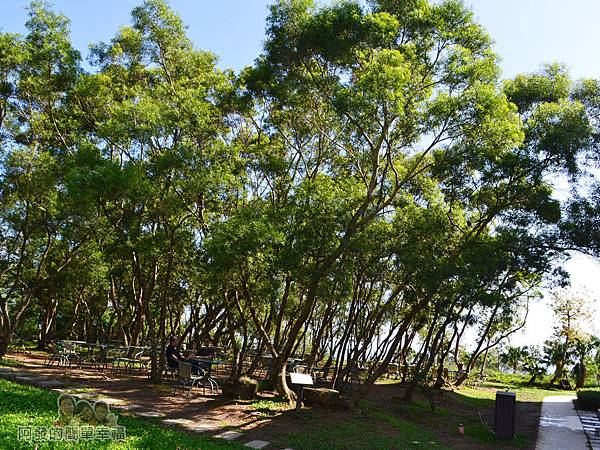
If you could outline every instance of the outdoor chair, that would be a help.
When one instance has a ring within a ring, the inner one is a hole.
[[[142,366],[142,356],[144,352],[144,349],[140,347],[131,347],[126,349],[122,352],[122,356],[116,357],[116,367],[115,371],[118,371],[121,366],[122,365],[125,370],[129,372],[132,372],[135,365],[138,365],[141,374]]]
[[[105,345],[93,344],[88,344],[88,349],[86,353],[82,355],[80,362],[80,366],[87,364],[89,368],[94,368],[100,370],[106,370],[109,362],[108,351],[107,347]]]
[[[49,367],[57,363],[60,367],[66,359],[67,354],[65,353],[63,344],[62,340],[56,340],[54,347],[54,352],[46,357],[46,360],[44,361],[44,365]]]
[[[80,354],[76,350],[76,345],[71,341],[63,340],[63,346],[66,356],[64,360],[66,364],[70,368],[74,362],[79,367],[82,359]]]
[[[148,347],[143,347],[143,349],[140,358],[140,373],[142,370],[149,371],[150,369],[152,357],[151,352],[150,352]]]
[[[90,344],[86,344],[84,347],[80,346],[82,350],[78,351],[78,355],[79,353],[78,367],[81,368],[87,363],[91,369],[94,365],[94,349]]]
[[[177,367],[170,367],[166,358],[166,356],[164,356],[163,365],[162,377],[168,376],[172,379],[174,380],[177,378],[179,370]],[[149,378],[151,375],[151,373],[149,373]]]
[[[313,379],[319,382],[327,382],[327,371],[325,367],[322,367],[314,366],[312,370]]]
[[[74,345],[68,341],[57,340],[55,344],[55,349],[54,353],[47,358],[44,363],[47,366],[52,366],[55,362],[59,366],[67,366],[71,367],[72,363],[75,361],[78,366],[80,365],[81,357],[75,351]]]
[[[352,367],[350,371],[350,382],[360,384],[364,381],[365,377],[366,379],[367,369],[363,367]]]
[[[394,363],[390,363],[388,366],[386,376],[388,379],[392,376],[396,379],[398,379],[399,375],[399,368],[398,364]]]
[[[16,353],[26,353],[27,351],[25,343],[26,342],[17,335],[13,333],[12,335],[11,333],[11,338],[9,346],[8,345],[9,350],[10,350]]]
[[[218,386],[215,380],[209,377],[206,372],[202,369],[197,368],[199,375],[194,375],[192,371],[192,364],[180,361],[179,366],[178,378],[176,381],[175,388],[180,388],[187,391],[186,397],[190,396],[193,388],[201,384],[203,388],[203,395],[205,394],[207,383],[210,387],[211,393],[215,390],[218,390]]]

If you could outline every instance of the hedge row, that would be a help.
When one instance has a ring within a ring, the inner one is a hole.
[[[579,404],[579,407],[585,410],[596,410],[600,409],[600,388],[587,388],[583,389],[579,389],[577,392],[577,396]]]

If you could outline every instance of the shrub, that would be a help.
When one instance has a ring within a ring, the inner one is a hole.
[[[487,376],[486,381],[511,385],[523,385],[527,383],[531,376],[517,373],[510,373],[490,372]]]
[[[577,395],[579,407],[585,410],[595,410],[600,409],[600,388],[586,388],[584,389],[580,389],[577,391]]]
[[[251,400],[254,399],[259,389],[259,382],[252,378],[245,376],[241,376],[232,381],[230,380],[222,384],[221,388],[224,397],[229,398],[239,398],[247,400]]]

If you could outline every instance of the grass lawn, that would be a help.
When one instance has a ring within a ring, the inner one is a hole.
[[[249,439],[261,439],[271,441],[275,447],[282,448],[335,450],[384,449],[418,450],[423,449],[445,449],[478,450],[508,448],[523,449],[534,448],[542,398],[549,395],[564,395],[572,392],[495,383],[489,383],[477,388],[464,387],[459,390],[436,395],[436,410],[432,411],[427,401],[418,396],[412,404],[402,401],[403,387],[395,382],[374,386],[373,393],[360,403],[358,409],[352,411],[342,408],[305,408],[298,417],[288,404],[272,399],[261,399],[248,403],[247,411],[259,422],[257,429],[244,431]],[[18,440],[18,427],[25,425],[50,427],[57,416],[56,405],[57,393],[0,379],[0,449],[33,448],[30,443]],[[159,419],[140,420],[119,413],[119,424],[126,427],[127,439],[123,442],[81,442],[78,447],[71,444],[41,444],[41,448],[181,449],[210,449],[243,448],[240,443],[229,442],[159,426]],[[493,428],[495,392],[507,388],[517,394],[517,438],[509,440],[497,439],[480,418],[480,413],[489,426]],[[458,434],[458,424],[465,426],[465,437]],[[90,389],[83,387],[81,393]]]
[[[428,413],[438,427],[456,427],[457,421],[465,425],[465,436],[474,441],[493,448],[534,448],[542,400],[545,396],[575,394],[571,391],[552,390],[534,387],[496,383],[487,383],[477,388],[463,387],[458,391],[446,393],[443,404],[448,407],[438,407],[435,413]],[[513,440],[498,439],[489,429],[494,427],[494,419],[493,415],[496,391],[508,390],[516,394],[517,402],[517,435]],[[425,415],[430,406],[424,402],[419,402],[415,405],[407,405],[404,410],[411,410],[412,416]]]
[[[465,396],[466,401],[470,401],[475,404],[495,399],[495,392],[498,390],[503,390],[507,389],[512,392],[516,393],[517,399],[522,402],[542,402],[543,398],[547,396],[558,395],[575,395],[575,391],[562,390],[556,389],[548,389],[537,387],[531,387],[520,385],[513,385],[501,383],[485,383],[482,389],[465,387],[461,388],[459,392]]]
[[[427,449],[448,449],[433,434],[414,424],[397,418],[382,411],[375,411],[367,414],[362,417],[345,418],[344,420],[324,422],[318,414],[310,411],[303,411],[297,431],[287,433],[274,440],[275,444],[282,448],[287,447],[298,449],[324,450],[329,449],[333,450],[390,449],[408,449],[412,450]]]
[[[56,393],[33,387],[23,385],[0,379],[0,449],[18,449],[35,448],[30,443],[18,440],[18,427],[28,425],[50,427],[57,416]],[[203,436],[199,436],[161,427],[149,421],[129,417],[119,414],[119,424],[126,427],[127,439],[122,442],[82,442],[77,445],[70,443],[49,443],[38,445],[39,449],[49,448],[66,449],[78,448],[85,449],[107,448],[112,449],[214,449],[236,449],[243,448],[242,444],[213,439]]]
[[[340,409],[315,408],[305,409],[298,418],[285,406],[275,401],[257,401],[250,405],[250,409],[260,412],[263,419],[270,419],[262,430],[275,445],[281,448],[312,449],[452,449],[470,450],[495,449],[531,449],[535,447],[542,399],[547,396],[570,394],[565,391],[496,383],[489,383],[476,388],[463,387],[459,390],[436,395],[436,409],[432,412],[428,402],[418,396],[412,404],[402,401],[403,388],[400,384],[387,382],[377,386],[372,397],[362,401],[356,411]],[[493,433],[495,398],[496,392],[507,389],[515,393],[517,397],[516,438],[507,440],[496,437]],[[459,423],[464,425],[466,435],[460,436],[458,432]]]

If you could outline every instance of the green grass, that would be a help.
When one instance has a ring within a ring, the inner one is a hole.
[[[269,400],[256,400],[249,404],[249,410],[259,412],[261,418],[271,417],[281,413],[288,410],[293,409],[292,405],[285,401]]]
[[[506,440],[496,437],[480,419],[478,409],[488,414],[493,408],[496,391],[507,388],[516,393],[519,402],[530,403],[540,403],[544,397],[551,395],[563,395],[566,391],[542,389],[524,386],[514,386],[498,383],[490,383],[477,388],[464,387],[455,392],[448,392],[443,395],[452,403],[441,406],[437,405],[434,412],[427,401],[418,399],[411,403],[404,402],[400,398],[385,407],[372,401],[362,400],[358,406],[358,414],[338,420],[324,420],[318,411],[304,411],[299,419],[299,428],[276,439],[275,444],[282,447],[317,449],[362,449],[366,448],[389,449],[434,449],[449,448],[443,440],[443,436],[458,435],[458,425],[462,423],[465,428],[465,442],[482,445],[486,448],[530,448],[534,446],[535,435],[518,435],[513,439]],[[486,417],[489,425],[493,427],[493,417]],[[458,408],[453,408],[452,405],[463,404]]]
[[[21,367],[25,367],[25,365],[17,360],[3,358],[1,359],[0,360],[0,366],[7,367],[13,367],[17,368]]]
[[[401,412],[404,417],[408,417],[412,421],[418,421],[425,416],[430,424],[434,424],[435,428],[442,430],[443,429],[452,433],[457,433],[459,423],[465,425],[465,436],[475,441],[486,444],[493,448],[497,447],[502,448],[509,444],[513,447],[523,448],[528,446],[528,441],[522,436],[518,436],[514,439],[507,442],[506,440],[498,438],[489,431],[483,424],[478,416],[476,408],[473,409],[472,414],[468,415],[460,414],[439,406],[432,411],[428,401],[416,400],[411,403],[407,403],[399,402],[396,409]],[[490,399],[488,395],[471,388],[470,393],[473,397],[466,396],[462,398],[456,395],[456,401],[463,401],[478,407],[489,406]],[[454,394],[448,393],[444,395],[452,395]]]
[[[518,435],[513,439],[508,440],[506,439],[500,438],[493,434],[480,422],[473,423],[469,423],[465,428],[465,436],[469,437],[481,443],[483,443],[495,448],[505,448],[508,444],[510,447],[525,448],[530,447],[530,441],[523,436]]]
[[[496,390],[503,390],[507,389],[516,394],[518,401],[525,402],[541,402],[545,396],[560,395],[574,395],[574,391],[569,391],[557,389],[551,389],[518,385],[514,385],[501,383],[486,383],[481,386],[489,389],[480,389],[476,388],[462,387],[458,392],[466,397],[466,401],[470,401],[474,404],[482,403],[481,400],[495,400]]]
[[[405,419],[411,423],[420,424],[433,432],[437,430],[451,434],[458,433],[458,425],[462,423],[465,428],[465,440],[484,444],[488,448],[527,448],[532,446],[534,437],[518,435],[513,439],[507,440],[496,437],[483,423],[477,411],[488,412],[493,409],[496,391],[508,388],[517,394],[518,402],[540,403],[545,396],[554,395],[563,395],[566,391],[542,389],[531,387],[494,383],[488,383],[478,388],[463,387],[457,391],[444,393],[444,398],[455,404],[463,404],[462,408],[454,408],[437,405],[434,412],[426,400],[416,400],[411,403],[406,403],[398,397],[393,407],[392,413]],[[367,407],[372,411],[376,410],[378,406],[370,402]],[[486,417],[489,426],[493,427],[493,417]]]
[[[300,429],[286,434],[277,438],[273,444],[282,448],[288,447],[300,449],[321,450],[339,450],[346,449],[351,450],[368,449],[409,449],[413,450],[426,449],[446,449],[432,433],[413,423],[400,419],[393,414],[380,408],[374,403],[364,400],[359,403],[359,412],[353,416],[328,421],[323,419],[317,411],[303,411],[298,419]]]
[[[382,450],[387,449],[442,449],[446,448],[437,442],[433,435],[413,424],[406,422],[384,413],[379,413],[378,418],[397,432],[395,436],[382,432],[381,424],[369,422],[357,418],[337,423],[328,423],[324,424],[317,421],[311,425],[311,433],[297,432],[289,433],[277,439],[275,445],[282,447],[288,446],[296,449],[325,450],[357,450],[369,448]]]
[[[395,409],[401,411],[403,415],[408,417],[412,419],[416,419],[425,415],[429,415],[433,413],[437,417],[443,417],[450,416],[452,413],[448,410],[442,407],[436,405],[435,411],[432,413],[431,407],[428,401],[422,400],[414,400],[410,403],[399,400],[398,401]]]
[[[448,394],[457,401],[462,402],[475,408],[493,407],[493,402],[495,401],[496,391],[508,390],[515,393],[518,402],[537,403],[541,403],[545,396],[573,394],[573,391],[555,390],[519,385],[513,385],[502,383],[486,383],[479,388],[462,387],[461,389],[453,393]],[[532,443],[523,436],[517,435],[515,439],[508,441],[499,438],[492,434],[483,424],[478,416],[470,417],[463,417],[457,416],[456,419],[462,420],[465,425],[465,435],[470,437],[480,442],[495,447],[503,447],[509,444],[513,447],[519,447],[521,448],[530,446]],[[488,425],[493,426],[493,417]]]
[[[56,403],[57,393],[19,384],[0,379],[0,449],[19,449],[34,448],[25,441],[20,441],[17,434],[19,426],[39,426],[50,427],[56,418]],[[198,436],[171,429],[163,428],[151,422],[130,417],[119,414],[119,424],[126,427],[127,439],[123,442],[82,442],[76,445],[68,443],[48,443],[39,445],[39,449],[55,448],[60,449],[97,449],[101,448],[116,449],[177,449],[224,449],[243,448],[240,444],[212,439],[204,436]]]

